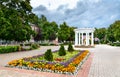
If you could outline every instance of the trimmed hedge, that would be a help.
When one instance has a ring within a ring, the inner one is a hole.
[[[28,43],[30,44],[20,44],[21,48],[22,46],[22,51],[25,51],[37,49],[41,46],[40,45],[36,43],[31,43],[33,44]]]
[[[19,46],[0,46],[0,54],[3,53],[7,53],[20,51],[24,51],[36,49],[40,47],[38,44],[28,44],[25,46],[29,46],[29,45],[31,46],[27,49],[23,48],[22,45],[22,44]]]
[[[19,46],[0,46],[0,53],[7,53],[19,51],[21,50],[21,47]]]
[[[120,42],[113,42],[115,43],[110,43],[111,46],[120,46]]]
[[[31,44],[31,49],[36,49],[40,47],[39,44]]]
[[[61,46],[58,53],[60,57],[61,56],[65,56],[66,54],[66,53],[65,49],[63,45],[61,45]]]
[[[51,50],[52,49],[48,49],[45,53],[44,58],[48,61],[53,61],[53,56]]]
[[[74,51],[73,47],[71,43],[69,43],[68,48],[69,53],[70,52]]]
[[[48,44],[50,43],[41,43],[38,45],[45,46],[56,46],[56,45],[52,43]]]

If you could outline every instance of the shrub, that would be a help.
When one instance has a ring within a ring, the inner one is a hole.
[[[51,50],[52,49],[48,49],[45,53],[44,58],[48,61],[53,61],[53,56]]]
[[[21,46],[17,46],[17,51],[21,51],[22,49],[22,47]]]
[[[109,44],[112,46],[120,46],[120,42],[114,42]]]
[[[61,45],[61,46],[58,53],[60,57],[61,56],[65,56],[66,54],[66,53],[65,49],[63,45]]]
[[[73,47],[71,43],[69,43],[68,48],[69,53],[70,52],[74,51]]]
[[[19,50],[19,48],[18,50],[19,46],[0,46],[0,53],[6,53],[15,52]]]
[[[37,44],[32,44],[31,47],[31,49],[36,49],[40,46]]]

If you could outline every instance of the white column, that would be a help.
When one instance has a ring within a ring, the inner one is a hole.
[[[81,40],[80,36],[80,32],[79,35],[79,45],[81,45],[80,40]]]
[[[90,45],[89,41],[90,37],[88,32],[87,35],[88,33],[88,45]]]
[[[89,44],[88,33],[86,33],[86,46],[90,45]]]
[[[78,37],[77,42],[78,40],[77,45],[79,45],[79,33],[77,33]]]
[[[75,34],[75,45],[79,44],[78,43],[78,39],[77,41],[78,38],[78,35],[76,31]]]
[[[93,38],[94,35],[92,31],[91,36],[91,46],[95,45],[94,44],[94,36]]]
[[[86,47],[87,45],[87,32],[86,34]]]
[[[82,46],[83,44],[83,32],[82,34]]]

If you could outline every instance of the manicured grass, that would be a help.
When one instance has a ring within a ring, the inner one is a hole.
[[[72,52],[70,52],[66,51],[66,55],[64,56],[60,56],[59,57],[58,52],[54,52],[53,55],[53,62],[57,62],[55,61],[60,62],[62,61],[63,62],[67,61],[71,58],[78,54],[80,51],[76,50]],[[31,58],[31,60],[38,61],[42,61],[40,60],[44,61],[42,60],[46,61],[44,58],[44,54],[43,56],[39,56],[36,58]],[[60,61],[56,61],[60,59],[61,59],[63,60]]]

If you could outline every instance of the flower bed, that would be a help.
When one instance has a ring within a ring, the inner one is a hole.
[[[43,56],[44,55],[32,56],[34,57],[25,58],[17,60],[12,60],[14,61],[9,62],[7,66],[9,67],[13,67],[25,69],[36,70],[38,71],[49,72],[61,73],[64,74],[75,75],[80,68],[81,66],[87,58],[89,54],[89,51],[85,50],[86,51],[81,51],[77,54],[73,56],[73,57],[66,61],[61,61],[65,59],[61,58],[58,58],[54,59],[58,61],[51,61],[53,62],[47,61],[39,61],[31,60],[31,58],[35,58],[39,56]]]

